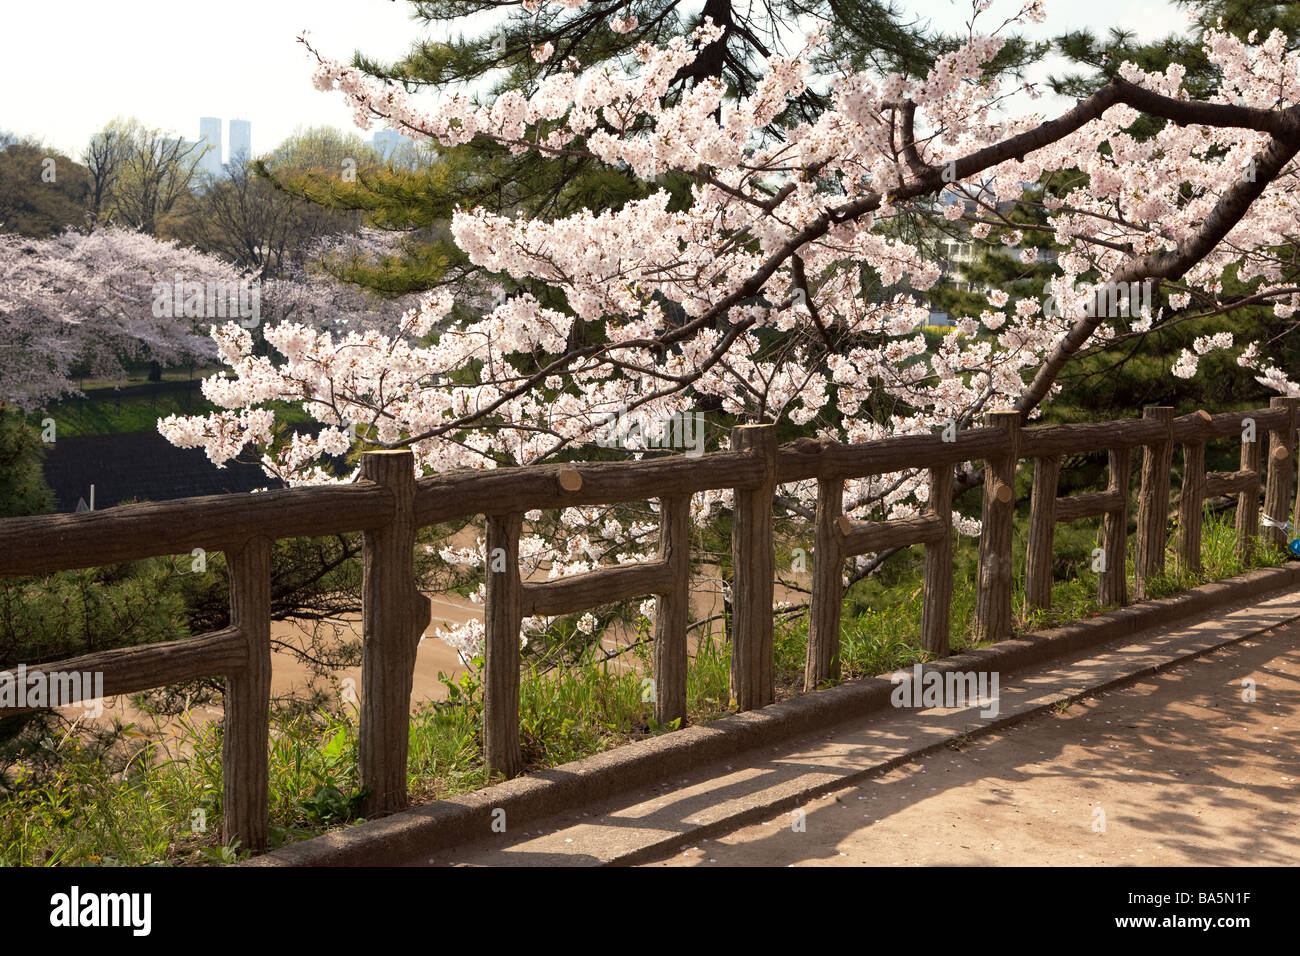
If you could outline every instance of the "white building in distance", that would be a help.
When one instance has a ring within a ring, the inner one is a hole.
[[[223,174],[222,161],[222,119],[214,117],[201,117],[199,123],[200,133],[199,142],[208,148],[199,164],[199,171],[213,178],[219,177]]]
[[[213,179],[220,178],[225,175],[229,164],[246,161],[252,157],[251,140],[251,124],[249,120],[233,119],[229,122],[229,153],[226,163],[223,163],[222,134],[223,119],[216,117],[201,117],[199,122],[200,130],[199,143],[208,148],[199,164],[199,172]]]
[[[248,120],[232,119],[229,124],[229,163],[244,162],[252,157],[251,144],[251,124]]]

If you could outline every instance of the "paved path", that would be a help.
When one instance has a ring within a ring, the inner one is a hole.
[[[1163,628],[1002,677],[997,718],[981,717],[979,707],[886,710],[774,746],[748,751],[651,788],[633,791],[414,862],[437,865],[581,865],[653,862],[706,865],[1080,863],[1283,863],[1300,861],[1296,828],[1300,734],[1300,624],[1267,631],[1300,617],[1300,593],[1220,611],[1208,620]],[[1144,680],[1145,674],[1245,638],[1246,643]],[[1075,702],[1058,715],[1054,703],[1099,691],[1105,696]],[[1244,676],[1256,681],[1256,701],[1240,700]],[[793,809],[804,810],[798,831]]]
[[[1300,624],[1294,623],[1125,687],[1074,703],[1060,713],[1036,717],[972,743],[943,750],[759,824],[700,841],[661,865],[897,865],[1140,865],[1252,866],[1300,864]],[[1254,701],[1242,700],[1247,680],[1254,682]]]

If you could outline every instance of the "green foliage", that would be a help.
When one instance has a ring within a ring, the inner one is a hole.
[[[93,395],[86,398],[68,398],[52,403],[44,410],[32,414],[27,421],[34,426],[47,416],[55,419],[59,437],[117,434],[136,432],[156,432],[158,420],[172,414],[185,415],[203,415],[219,410],[202,396],[197,384],[191,385],[183,379],[171,379],[148,386],[124,388],[119,395]],[[275,410],[276,421],[287,425],[298,425],[316,421],[303,411],[300,403],[275,402],[266,406]]]
[[[51,510],[54,502],[53,493],[44,480],[42,465],[45,451],[39,430],[28,425],[20,413],[0,403],[0,518],[42,514]]]
[[[326,127],[299,129],[271,153],[259,160],[232,163],[224,176],[205,182],[181,215],[173,216],[166,233],[265,277],[280,274],[303,259],[308,246],[319,238],[356,233],[362,215],[345,204],[333,209],[280,188],[267,170],[268,163],[284,175],[309,175],[339,182],[351,163],[366,166],[378,163],[378,155],[355,132],[345,133]]]
[[[277,824],[287,830],[332,826],[354,818],[366,793],[357,782],[358,737],[355,724],[340,716],[316,713],[294,715],[281,720],[273,740],[271,762],[276,772],[271,813]]]
[[[45,147],[37,141],[0,136],[0,230],[40,239],[49,238],[71,227],[80,227],[86,224],[85,205],[89,191],[86,168],[56,150]]]
[[[1112,27],[1103,38],[1089,30],[1073,31],[1055,38],[1053,44],[1058,52],[1086,70],[1051,78],[1051,84],[1055,92],[1068,96],[1085,97],[1116,75],[1124,62],[1129,60],[1148,72],[1162,72],[1173,62],[1186,67],[1185,84],[1192,98],[1203,99],[1212,93],[1220,78],[1203,51],[1203,39],[1206,29],[1217,28],[1244,40],[1254,31],[1260,41],[1279,29],[1288,39],[1288,50],[1296,50],[1295,38],[1300,37],[1300,9],[1293,3],[1263,4],[1248,0],[1175,0],[1191,15],[1193,27],[1189,34],[1174,34],[1146,43],[1137,42],[1134,32]],[[1142,122],[1147,130],[1158,128],[1158,122],[1146,118]]]
[[[188,637],[186,596],[176,580],[178,572],[168,559],[158,558],[129,564],[55,573],[46,577],[0,578],[0,662],[43,661],[127,646]]]
[[[1288,560],[1286,552],[1257,537],[1251,549],[1244,554],[1239,550],[1234,517],[1230,512],[1217,514],[1207,511],[1202,526],[1202,569],[1198,572],[1177,569],[1175,559],[1176,535],[1171,536],[1166,551],[1166,573],[1148,581],[1147,590],[1153,598],[1165,597],[1205,583],[1245,573],[1253,568],[1282,566]]]

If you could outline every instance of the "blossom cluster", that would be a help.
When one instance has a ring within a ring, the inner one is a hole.
[[[973,35],[921,77],[844,72],[825,78],[831,107],[776,139],[763,132],[809,84],[819,30],[797,56],[772,56],[752,96],[730,103],[720,82],[705,80],[671,101],[665,96],[674,78],[722,33],[709,21],[660,48],[642,47],[632,70],[609,64],[551,73],[530,92],[509,90],[482,104],[456,92],[429,104],[319,54],[314,84],[341,94],[363,129],[376,122],[449,147],[480,139],[544,156],[577,151],[648,180],[672,171],[694,180],[685,209],[663,189],[615,208],[547,221],[475,208],[455,212],[451,233],[474,266],[559,293],[561,310],[519,293],[470,318],[452,317],[453,301],[443,292],[426,296],[389,328],[334,334],[287,322],[265,333],[277,357],[256,356],[236,331],[218,332],[218,346],[232,373],[205,383],[205,394],[224,410],[201,423],[173,421],[165,432],[176,441],[202,443],[216,460],[249,442],[264,450],[264,467],[291,482],[325,481],[318,459],[338,447],[345,422],[363,422],[370,441],[410,446],[421,473],[537,462],[594,441],[610,417],[633,409],[652,419],[668,419],[704,402],[743,419],[792,422],[814,437],[855,442],[930,432],[1016,402],[1088,308],[1087,276],[1111,276],[1138,257],[1173,252],[1198,235],[1216,204],[1245,177],[1269,135],[1244,125],[1169,124],[1147,139],[1132,134],[1138,111],[1120,103],[1084,125],[943,180],[942,189],[976,195],[986,211],[1017,202],[1046,171],[1078,169],[1084,184],[1046,202],[1049,232],[1014,254],[1030,270],[1049,241],[1063,250],[1048,291],[1055,307],[997,290],[937,343],[927,340],[925,292],[941,279],[942,265],[897,227],[901,216],[968,217],[961,206],[939,207],[932,174],[1044,125],[1044,116],[1002,110],[1011,94],[988,67],[1005,42],[1000,35]],[[1285,266],[1271,255],[1300,217],[1294,174],[1270,181],[1250,212],[1187,271],[1184,283],[1214,293],[1231,265],[1245,281],[1280,284]],[[1205,52],[1223,79],[1214,101],[1272,110],[1300,102],[1300,77],[1279,33],[1253,44],[1210,30]],[[525,551],[542,566],[574,574],[600,560],[637,561],[646,551],[644,537],[619,524],[598,548],[578,534],[557,542],[531,538]],[[846,509],[903,518],[923,507],[928,479],[924,470],[849,481]],[[275,447],[266,403],[297,400],[328,429]],[[1124,79],[1163,96],[1186,99],[1181,66],[1154,74],[1124,63]],[[1090,336],[1102,343],[1160,321],[1144,304],[1142,314],[1100,318]],[[1198,356],[1232,344],[1213,336],[1180,357],[1173,375],[1194,375]],[[781,488],[782,495],[807,510],[815,500],[815,483]],[[726,491],[695,496],[699,518],[728,503]],[[592,322],[603,325],[600,345],[577,345],[574,331]],[[1025,233],[1007,228],[994,246],[1025,246]],[[1040,20],[1043,6],[1033,0],[1013,19]],[[597,520],[594,510],[570,509],[577,524]],[[867,294],[863,274],[871,273],[884,293]],[[984,243],[989,225],[975,222],[970,234]]]

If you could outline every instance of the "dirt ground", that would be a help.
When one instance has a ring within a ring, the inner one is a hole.
[[[708,840],[654,866],[1172,865],[1221,866],[1300,864],[1300,623],[1294,623],[1157,675],[918,760],[815,801],[797,811]]]
[[[431,621],[418,648],[413,682],[412,711],[427,701],[445,699],[447,691],[438,674],[456,677],[464,670],[456,650],[435,635],[437,630],[484,617],[482,607],[457,594],[431,594]],[[362,681],[361,666],[336,669],[327,678],[316,677],[305,663],[273,644],[271,697],[304,696],[311,686],[328,689],[335,678],[341,685],[350,678],[359,701]],[[58,709],[68,719],[110,727],[114,719],[135,724],[144,731],[165,736],[183,735],[177,718],[159,718],[136,708],[127,695],[103,699],[103,713],[97,718],[88,717],[85,709],[78,705]],[[704,574],[692,583],[692,611],[702,619],[721,611],[716,581]],[[271,640],[306,647],[309,636],[291,621],[272,621]],[[185,713],[186,722],[208,723],[223,718],[222,706],[198,704]],[[355,640],[360,638],[360,614],[351,614],[330,622],[344,639]],[[601,643],[608,651],[627,644],[634,636],[617,625],[603,634]],[[798,596],[779,587],[778,597],[791,600]],[[610,666],[632,665],[630,658],[621,658]],[[453,543],[472,546],[472,536]],[[544,572],[532,575],[532,580],[545,580]],[[723,626],[715,622],[712,627],[715,633]],[[703,630],[692,633],[693,641]]]

